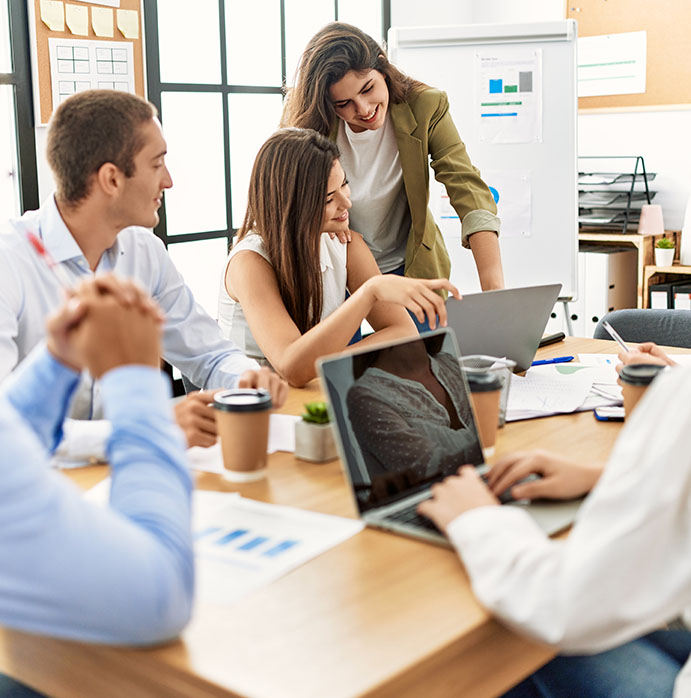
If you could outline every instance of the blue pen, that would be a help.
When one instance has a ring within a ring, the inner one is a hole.
[[[532,362],[531,366],[545,365],[550,364],[571,362],[574,358],[574,356],[561,356],[563,357],[558,357],[550,359],[540,360]]]

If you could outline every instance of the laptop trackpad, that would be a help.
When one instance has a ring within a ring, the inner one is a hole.
[[[566,528],[574,522],[579,507],[583,500],[579,499],[561,502],[538,500],[530,502],[526,501],[520,501],[504,505],[525,509],[543,531],[549,535],[554,534]]]

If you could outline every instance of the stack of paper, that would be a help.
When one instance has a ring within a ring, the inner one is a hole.
[[[507,403],[506,422],[592,409],[598,406],[617,404],[621,403],[621,391],[616,382],[617,374],[613,367],[608,365],[596,366],[569,363],[538,366],[530,368],[524,377],[513,375],[511,381]]]

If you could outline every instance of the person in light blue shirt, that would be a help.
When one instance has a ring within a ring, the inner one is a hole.
[[[162,356],[198,386],[209,389],[237,386],[269,388],[275,406],[280,407],[287,393],[287,385],[267,369],[262,369],[222,336],[216,322],[202,310],[169,257],[161,240],[150,231],[158,223],[163,194],[173,183],[165,163],[167,147],[153,104],[125,92],[95,90],[80,93],[63,102],[53,114],[48,132],[47,155],[58,188],[40,208],[9,222],[8,229],[0,235],[0,380],[9,375],[43,337],[45,317],[61,303],[62,289],[44,261],[38,257],[27,241],[28,231],[37,236],[67,277],[74,282],[108,271],[138,281],[162,308],[165,318]],[[216,441],[215,425],[208,392],[194,393],[176,407],[176,419],[185,432],[189,445],[209,446]],[[98,420],[102,415],[99,387],[86,375],[77,390],[70,416],[80,420]],[[67,426],[65,456],[81,456],[90,430],[97,429],[96,444],[109,427],[79,424]],[[75,451],[69,441],[82,447]],[[100,456],[96,447],[88,450]]]
[[[190,516],[191,479],[184,460],[184,436],[172,419],[168,383],[158,370],[161,316],[147,297],[132,284],[107,277],[80,284],[73,298],[48,320],[47,345],[40,344],[0,388],[0,625],[46,635],[111,644],[147,645],[175,638],[190,618],[194,588],[194,573]],[[78,489],[62,475],[48,467],[49,456],[62,436],[62,426],[84,367],[100,380],[106,415],[113,425],[106,449],[113,474],[109,508],[85,500]]]

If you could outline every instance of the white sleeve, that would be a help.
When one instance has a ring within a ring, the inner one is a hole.
[[[82,420],[66,419],[63,425],[63,438],[53,455],[53,464],[62,468],[77,467],[91,463],[104,461],[106,457],[106,443],[112,431],[112,424],[107,420]]]
[[[7,377],[18,363],[19,351],[16,341],[19,330],[18,316],[22,303],[22,286],[5,251],[0,248],[0,381]]]
[[[449,527],[449,535],[466,565],[474,591],[481,603],[513,627],[572,652],[597,652],[616,646],[653,629],[682,611],[691,601],[691,412],[688,401],[691,394],[691,370],[678,369],[656,380],[621,433],[601,480],[583,505],[574,528],[565,541],[549,541],[524,512],[508,507],[474,509],[457,518]]]

